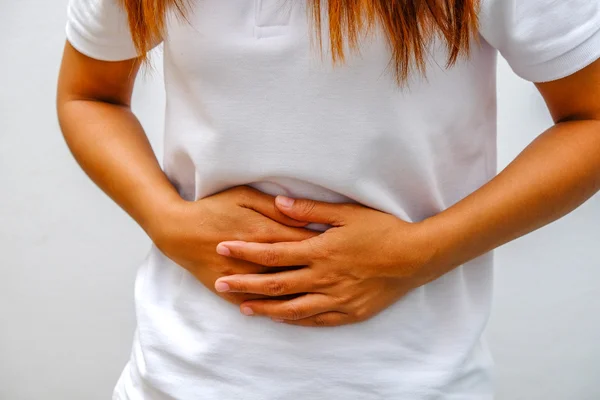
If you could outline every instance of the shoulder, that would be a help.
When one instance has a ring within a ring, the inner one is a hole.
[[[126,12],[118,0],[69,0],[67,13],[66,36],[71,45],[80,52],[92,58],[108,61],[115,61],[128,59],[136,57],[137,53],[130,34]]]
[[[600,57],[600,2],[588,0],[481,0],[480,9],[480,32],[484,39],[500,51],[518,75],[526,79],[539,82],[558,79],[574,73],[588,65]]]

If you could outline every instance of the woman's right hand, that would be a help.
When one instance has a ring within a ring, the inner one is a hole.
[[[216,280],[221,277],[236,274],[259,273],[269,271],[266,267],[251,263],[221,256],[216,251],[217,244],[223,241],[239,240],[244,241],[269,243],[305,240],[320,233],[304,228],[307,224],[292,219],[281,213],[275,206],[274,197],[246,186],[238,186],[194,202],[182,201],[172,207],[156,220],[155,227],[149,233],[156,246],[168,257],[191,273],[204,285],[218,295],[235,304],[240,304],[244,301],[264,297],[255,295],[241,294],[218,293],[214,286]]]

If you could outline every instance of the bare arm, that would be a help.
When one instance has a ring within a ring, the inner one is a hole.
[[[255,315],[264,315],[289,324],[309,326],[332,326],[358,322],[371,317],[392,304],[411,290],[438,278],[458,266],[497,247],[550,223],[576,208],[600,189],[600,60],[595,64],[565,79],[538,85],[556,122],[555,126],[538,137],[500,174],[478,190],[452,207],[422,222],[409,224],[390,215],[357,205],[330,204],[301,199],[293,201],[278,200],[279,208],[294,219],[329,224],[335,227],[319,236],[300,243],[262,243],[226,242],[218,245],[221,252],[237,259],[264,263],[268,265],[309,265],[306,269],[283,273],[223,277],[218,281],[227,285],[231,291],[258,294],[309,294],[286,301],[255,300],[243,303],[241,309],[251,309]]]
[[[131,110],[130,105],[134,82],[139,66],[137,61],[107,62],[92,59],[80,53],[67,43],[65,48],[59,80],[57,105],[60,124],[66,141],[77,161],[94,182],[140,225],[164,254],[186,269],[211,290],[215,291],[214,284],[217,278],[233,273],[262,272],[266,269],[258,264],[224,258],[215,252],[216,244],[223,240],[242,239],[264,242],[296,241],[315,236],[314,232],[301,228],[305,225],[285,216],[275,206],[274,198],[246,187],[233,188],[198,201],[189,202],[182,199],[161,169],[139,122]],[[227,300],[238,303],[249,296],[222,294]]]
[[[58,85],[57,108],[60,125],[69,148],[80,165],[92,180],[148,232],[159,215],[177,202],[179,196],[161,169],[141,125],[130,109],[132,92],[139,65],[138,61],[106,62],[92,59],[80,53],[67,43],[65,47]]]
[[[552,222],[573,210],[600,190],[600,60],[583,70],[569,77],[556,81],[537,85],[555,121],[555,125],[532,142],[504,171],[482,188],[455,205],[426,222],[436,234],[441,264],[456,266]]]

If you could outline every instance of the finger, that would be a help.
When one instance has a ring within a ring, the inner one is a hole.
[[[269,317],[279,322],[288,321],[295,321],[305,319],[323,313],[331,311],[335,306],[327,295],[310,293],[293,299],[284,301],[276,300],[254,300],[242,303],[240,307],[242,313],[246,315],[256,315]]]
[[[264,273],[271,272],[271,270],[265,266],[252,263],[242,260],[233,258],[229,258],[224,260],[223,261],[222,267],[218,269],[219,276],[225,276],[241,274],[259,274]]]
[[[344,225],[349,216],[350,210],[347,204],[342,204],[319,202],[313,200],[303,199],[294,199],[283,196],[277,196],[275,202],[278,209],[284,214],[296,220],[330,225],[333,226],[340,226]]]
[[[280,242],[297,242],[309,239],[316,236],[320,235],[322,232],[315,231],[310,229],[304,228],[285,226],[278,222],[271,220],[267,220],[266,217],[266,224],[264,224],[264,237],[261,236],[259,240],[257,239],[252,241],[271,243]]]
[[[330,327],[344,325],[354,323],[348,315],[341,312],[326,312],[324,313],[318,314],[310,317],[298,320],[291,320],[275,321],[291,325],[310,327]]]
[[[274,197],[248,186],[243,186],[238,189],[241,193],[239,197],[238,205],[255,211],[281,224],[293,227],[305,227],[309,222],[300,221],[296,220],[280,211],[275,204]]]
[[[307,268],[300,269],[269,274],[257,274],[235,275],[219,278],[215,283],[215,289],[219,292],[227,292],[238,293],[257,294],[275,297],[315,291],[316,288],[314,283],[314,272]]]
[[[240,259],[268,267],[281,267],[299,265],[308,265],[318,256],[315,250],[315,246],[310,242],[314,239],[309,239],[304,241],[296,242],[264,243],[255,243],[236,241],[226,242],[222,242],[217,245],[217,253],[224,256]]]

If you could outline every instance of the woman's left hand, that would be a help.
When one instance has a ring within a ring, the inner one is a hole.
[[[220,243],[216,249],[219,254],[244,260],[274,268],[287,267],[273,273],[240,275],[234,275],[221,278],[215,283],[216,290],[222,292],[236,292],[272,296],[280,299],[253,300],[242,303],[240,307],[243,314],[269,317],[278,322],[307,326],[334,326],[364,321],[391,305],[411,290],[435,279],[443,274],[432,262],[435,250],[431,236],[424,224],[405,222],[391,215],[359,205],[322,203],[309,200],[294,200],[279,196],[276,201],[277,207],[286,215],[296,220],[331,225],[330,229],[318,236],[299,242],[265,244],[234,241]]]

